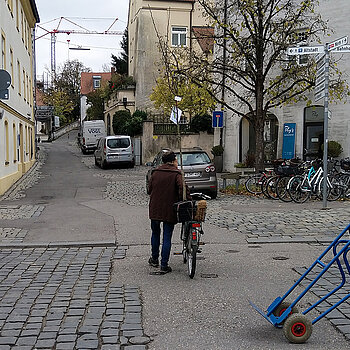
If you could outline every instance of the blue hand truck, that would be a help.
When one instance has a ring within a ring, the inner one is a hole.
[[[334,240],[328,247],[314,262],[282,297],[277,297],[268,308],[266,313],[249,300],[251,306],[269,322],[277,328],[283,328],[284,336],[292,343],[303,343],[307,341],[311,335],[313,325],[349,298],[350,294],[345,295],[337,302],[332,305],[332,301],[327,299],[332,295],[339,291],[346,283],[346,271],[350,276],[350,264],[347,256],[350,249],[350,240],[344,237],[347,232],[350,236],[350,223]],[[313,304],[303,311],[299,311],[297,304],[316,284],[332,266],[339,268],[340,276],[340,283],[336,287]],[[327,305],[331,304],[331,306],[315,318],[311,320],[305,315],[325,301]],[[302,292],[291,302],[287,301],[287,297],[295,294],[295,290],[301,283],[306,286]],[[314,271],[321,268],[321,270],[314,279],[309,277],[316,272]]]

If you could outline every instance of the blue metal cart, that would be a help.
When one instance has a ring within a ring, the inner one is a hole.
[[[339,291],[346,283],[346,273],[350,276],[350,266],[347,255],[350,249],[350,240],[345,238],[345,234],[348,233],[350,238],[350,223],[335,239],[328,247],[282,297],[277,297],[267,309],[266,313],[250,301],[253,308],[275,327],[282,328],[285,336],[291,343],[303,343],[307,341],[311,335],[313,325],[349,298],[350,294],[343,296],[345,293],[341,293],[343,297],[337,302],[332,305],[332,301],[327,299],[332,295]],[[299,311],[297,304],[315,285],[333,265],[339,269],[340,274],[339,283],[336,287],[313,304],[304,311]],[[309,312],[318,306],[327,300],[327,307],[330,303],[331,306],[315,318],[311,320],[306,316]],[[295,288],[301,284],[306,285],[302,292],[291,302],[286,300],[289,295],[290,298],[292,293],[296,294]],[[318,266],[322,270],[310,281],[310,272],[314,273]]]

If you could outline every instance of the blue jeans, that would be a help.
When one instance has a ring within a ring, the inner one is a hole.
[[[161,254],[161,266],[165,267],[168,266],[169,256],[170,258],[171,245],[171,241],[174,228],[175,224],[167,222],[163,222],[163,238]],[[158,260],[159,256],[160,239],[161,233],[161,221],[151,220],[151,226],[152,234],[151,239],[152,253],[152,257],[154,260]]]

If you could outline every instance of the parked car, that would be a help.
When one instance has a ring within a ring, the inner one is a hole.
[[[185,177],[185,181],[189,188],[191,193],[196,192],[201,192],[209,194],[213,199],[217,197],[217,179],[215,166],[206,152],[198,146],[193,148],[182,149],[183,170]],[[146,173],[146,187],[148,187],[148,182],[153,170],[162,163],[162,155],[170,149],[162,149],[154,158],[153,162],[146,163],[146,165],[153,167]],[[178,161],[178,168],[181,169],[180,150],[174,150]]]
[[[81,149],[83,154],[90,152],[92,153],[97,147],[98,140],[102,137],[106,137],[106,132],[105,125],[103,120],[94,120],[90,121],[83,121],[80,137],[80,143]]]
[[[115,136],[111,136],[103,137],[98,141],[97,148],[94,154],[95,160],[95,164],[99,166],[104,169],[108,166],[112,165],[123,164],[129,165],[130,167],[134,167],[135,163],[135,160],[132,142],[130,136],[120,135]]]

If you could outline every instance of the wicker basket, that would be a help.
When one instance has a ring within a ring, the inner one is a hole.
[[[196,207],[196,211],[195,215],[194,220],[197,221],[203,222],[205,219],[206,214],[207,204],[206,200],[201,200],[197,202]]]

